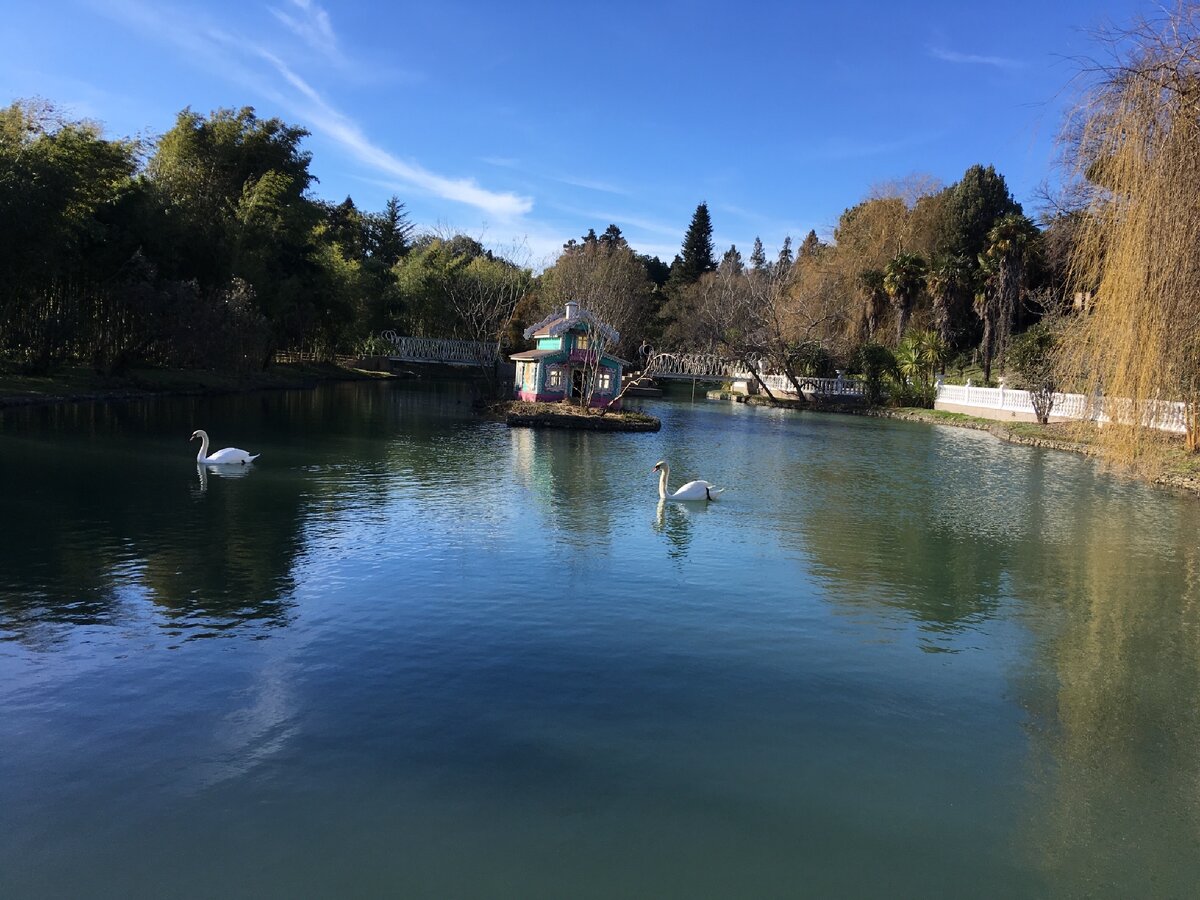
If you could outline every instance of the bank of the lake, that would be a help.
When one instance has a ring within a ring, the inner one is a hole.
[[[212,396],[266,390],[305,389],[332,382],[349,381],[385,380],[397,377],[389,373],[334,363],[297,362],[275,364],[266,370],[236,373],[207,370],[175,369],[134,369],[120,375],[106,376],[86,367],[66,367],[48,375],[23,374],[14,367],[0,365],[0,409],[61,403],[143,399],[161,396]]]
[[[917,408],[862,407],[857,409],[829,409],[836,412],[855,412],[862,415],[985,431],[1004,442],[1032,447],[1073,453],[1098,458],[1104,458],[1094,427],[1062,422],[1043,425],[1030,422],[1004,422],[940,410]],[[1161,439],[1169,444],[1164,468],[1144,471],[1117,468],[1115,474],[1185,491],[1200,497],[1200,457],[1185,452],[1181,441],[1164,435]]]

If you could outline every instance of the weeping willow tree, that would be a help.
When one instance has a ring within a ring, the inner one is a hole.
[[[1147,467],[1160,460],[1164,443],[1152,426],[1171,413],[1170,401],[1183,402],[1188,451],[1200,450],[1200,2],[1181,2],[1158,18],[1139,20],[1131,29],[1106,35],[1112,62],[1092,67],[1095,83],[1072,124],[1069,145],[1076,183],[1087,199],[1071,266],[1077,289],[1093,298],[1065,336],[1065,376],[1105,399],[1104,412],[1113,422],[1101,430],[1102,440],[1116,460]]]

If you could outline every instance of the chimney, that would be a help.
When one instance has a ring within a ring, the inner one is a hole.
[[[567,319],[573,319],[578,313],[578,303],[574,299],[566,302],[565,314]]]

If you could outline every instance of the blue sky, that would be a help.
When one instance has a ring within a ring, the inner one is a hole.
[[[797,243],[810,228],[827,237],[841,212],[879,182],[921,171],[951,184],[971,163],[993,163],[1031,213],[1037,184],[1053,175],[1054,143],[1076,68],[1071,58],[1096,51],[1087,29],[1149,10],[1146,3],[1112,0],[980,4],[964,2],[718,3],[377,3],[304,0],[50,0],[41,4],[3,0],[0,101],[42,96],[77,116],[98,119],[112,136],[160,134],[185,105],[202,112],[245,105],[309,128],[316,195],[377,211],[396,192],[420,226],[464,231],[500,248],[524,241],[530,264],[543,265],[566,239],[616,222],[637,250],[672,259],[698,201],[709,203],[718,251],[735,242],[745,255],[758,234],[771,253],[788,233]]]

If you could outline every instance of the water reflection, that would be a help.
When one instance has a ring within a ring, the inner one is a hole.
[[[202,494],[207,491],[209,475],[229,479],[246,478],[253,470],[253,465],[222,466],[197,463],[196,467],[199,485],[199,492]]]
[[[1075,896],[1188,896],[1195,893],[1195,851],[1200,842],[1200,631],[1200,552],[1194,538],[1200,519],[1195,506],[1163,502],[1156,513],[1161,529],[1134,541],[1128,524],[1139,515],[1132,491],[1118,489],[1098,503],[1098,513],[1078,520],[1066,531],[1070,551],[1048,555],[1045,567],[1019,571],[1016,589],[1031,605],[1062,597],[1058,614],[1038,619],[1038,654],[1046,666],[1045,678],[1029,677],[1020,686],[1030,705],[1034,752],[1030,761],[1034,797],[1027,851],[1050,876]]]
[[[657,504],[654,520],[652,524],[653,530],[666,538],[668,545],[668,556],[678,560],[686,558],[693,539],[693,528],[692,515],[708,511],[706,505],[673,503],[660,498]]]

